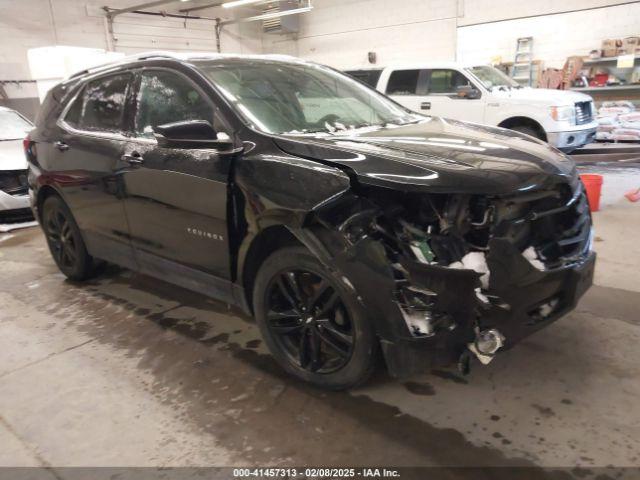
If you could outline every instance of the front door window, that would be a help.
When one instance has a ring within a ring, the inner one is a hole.
[[[166,71],[142,72],[138,98],[138,106],[135,118],[135,133],[140,136],[153,138],[153,130],[155,126],[182,121],[197,120],[207,120],[214,126],[214,112],[210,102],[206,99],[198,88],[190,81],[174,73]]]

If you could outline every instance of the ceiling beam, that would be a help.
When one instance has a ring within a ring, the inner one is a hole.
[[[181,9],[178,11],[186,13],[194,11],[221,6],[221,5],[226,2],[220,1],[212,3],[195,7]]]
[[[163,5],[176,2],[176,0],[158,0],[144,3],[121,9],[112,9],[106,6],[102,8],[106,11],[108,17],[114,18],[116,16],[123,14],[146,9],[147,8]]]

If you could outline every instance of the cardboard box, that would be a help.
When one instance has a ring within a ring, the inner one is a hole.
[[[622,47],[622,41],[619,39],[606,39],[602,41],[602,57],[614,57],[618,55],[619,51]]]
[[[622,48],[625,54],[635,54],[640,47],[640,37],[634,36],[623,39],[622,44]]]

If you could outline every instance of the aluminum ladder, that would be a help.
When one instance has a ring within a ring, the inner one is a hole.
[[[532,66],[533,58],[533,37],[522,37],[517,39],[517,42],[514,62],[511,74],[512,79],[524,86],[531,86],[533,81],[532,74],[533,70]]]

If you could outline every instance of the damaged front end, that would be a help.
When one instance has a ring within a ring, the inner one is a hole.
[[[434,367],[458,362],[465,370],[471,352],[485,365],[500,348],[507,348],[571,310],[592,281],[595,256],[591,251],[591,221],[585,196],[580,183],[575,188],[563,183],[540,191],[501,196],[403,192],[384,188],[361,186],[356,194],[349,191],[318,208],[306,228],[302,240],[353,285],[376,328],[390,372],[397,377],[407,376]]]

